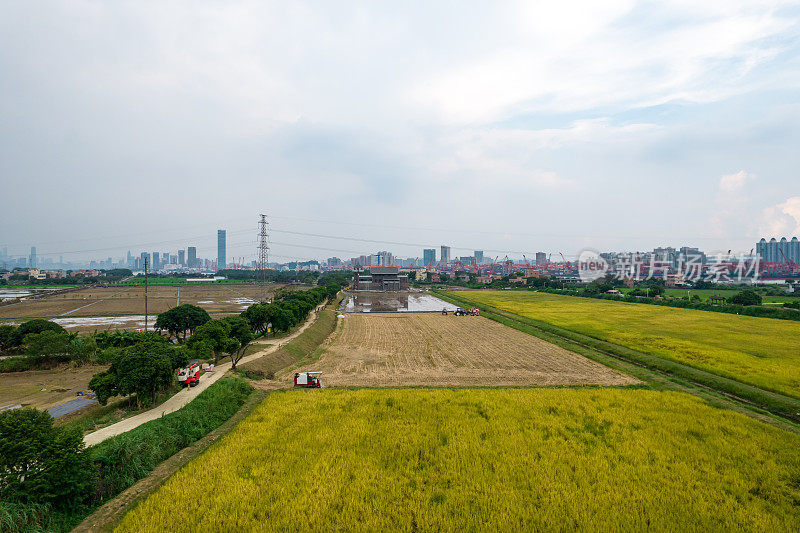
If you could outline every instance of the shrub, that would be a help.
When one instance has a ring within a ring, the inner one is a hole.
[[[30,334],[38,334],[47,331],[51,331],[59,333],[65,333],[66,331],[63,327],[56,323],[45,319],[34,319],[22,323],[14,332],[13,341],[15,346],[21,345],[26,336]]]
[[[749,289],[740,292],[727,300],[730,304],[746,306],[760,306],[762,303],[762,297],[754,291]]]
[[[89,457],[85,451],[82,436],[78,431],[55,427],[49,413],[30,408],[0,412],[0,500],[24,503],[50,504],[62,509],[84,501],[93,480],[92,468]]]

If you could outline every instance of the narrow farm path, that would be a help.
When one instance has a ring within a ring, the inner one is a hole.
[[[93,446],[113,436],[121,434],[137,427],[142,424],[157,419],[166,414],[171,413],[186,405],[212,384],[221,378],[231,369],[232,363],[226,362],[217,366],[213,372],[204,374],[195,387],[182,390],[158,406],[152,409],[85,435],[84,442],[87,446]],[[239,365],[252,361],[277,350],[304,332],[318,318],[319,308],[316,308],[303,325],[291,334],[284,337],[279,342],[264,349],[244,357],[239,361]]]

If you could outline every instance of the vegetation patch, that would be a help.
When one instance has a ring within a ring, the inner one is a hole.
[[[203,392],[194,400],[180,410],[111,438],[89,449],[83,449],[80,433],[74,428],[51,428],[41,427],[46,416],[51,427],[53,422],[45,412],[33,417],[25,416],[36,427],[25,433],[50,442],[36,447],[48,452],[41,456],[54,464],[50,468],[59,473],[54,479],[58,484],[40,495],[42,483],[34,484],[34,490],[28,489],[20,483],[11,484],[0,481],[0,523],[3,531],[23,531],[46,530],[67,531],[100,505],[148,474],[158,464],[219,426],[231,417],[246,401],[253,390],[245,381],[237,378],[223,378]],[[4,454],[4,462],[0,463],[0,469],[13,478],[19,466],[10,463],[9,454]],[[21,424],[10,417],[20,417],[19,412],[0,413],[0,427],[7,420],[19,428]],[[71,469],[66,476],[62,467],[66,464]],[[0,440],[9,439],[9,435],[0,435]]]

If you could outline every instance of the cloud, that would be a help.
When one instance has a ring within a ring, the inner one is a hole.
[[[720,237],[728,237],[743,231],[742,223],[748,219],[748,197],[745,190],[747,182],[756,179],[757,175],[741,170],[735,173],[722,175],[718,184],[718,190],[715,200],[715,209],[710,221],[710,227],[713,235]]]
[[[467,55],[417,85],[411,92],[411,99],[420,105],[429,107],[445,122],[466,124],[498,120],[523,112],[546,111],[570,112],[607,106],[644,107],[673,101],[690,102],[711,102],[746,91],[765,80],[748,76],[756,67],[766,63],[790,47],[789,41],[779,39],[791,31],[795,21],[778,15],[776,11],[746,4],[713,3],[700,10],[677,4],[654,7],[654,16],[641,18],[641,7],[634,1],[566,3],[557,7],[549,3],[529,3],[518,11],[508,12],[506,35],[497,39],[498,45],[478,55]]]
[[[738,196],[743,189],[747,181],[756,178],[756,175],[748,173],[741,169],[739,172],[732,174],[724,175],[720,178],[719,187],[719,195],[718,200],[723,201],[733,200],[738,201],[742,199]]]
[[[779,238],[784,236],[789,237],[800,235],[800,196],[789,197],[785,202],[763,209],[762,218],[760,229],[760,233],[768,238],[773,236]]]

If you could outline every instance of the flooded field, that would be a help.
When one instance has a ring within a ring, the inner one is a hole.
[[[454,311],[457,307],[429,294],[412,292],[359,292],[349,294],[345,308],[345,312],[354,313],[383,312],[434,312],[443,310]]]

